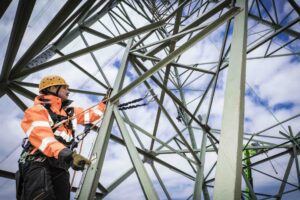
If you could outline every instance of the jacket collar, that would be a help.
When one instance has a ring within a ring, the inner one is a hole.
[[[50,104],[51,109],[55,112],[56,111],[60,111],[62,107],[62,103],[61,98],[58,97],[53,95],[40,95],[36,97],[34,101],[34,105],[41,104]]]
[[[74,101],[70,100],[65,100],[63,103],[59,97],[52,95],[38,95],[40,96],[36,96],[34,101],[34,105],[41,104],[50,104],[51,109],[54,111],[56,110],[59,111],[62,109],[60,108],[66,108]]]

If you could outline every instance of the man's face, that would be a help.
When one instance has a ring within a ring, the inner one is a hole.
[[[62,100],[63,101],[67,100],[70,92],[69,93],[68,86],[64,85],[62,86],[61,86],[59,90],[58,97],[60,97]],[[51,86],[49,90],[54,93],[56,93],[59,87],[60,86]]]

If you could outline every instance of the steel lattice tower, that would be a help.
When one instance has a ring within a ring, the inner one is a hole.
[[[80,175],[80,181],[71,188],[76,192],[75,198],[84,199],[105,198],[113,192],[130,177],[136,176],[145,199],[174,199],[183,198],[177,196],[169,186],[168,177],[164,177],[163,171],[169,171],[184,182],[191,183],[188,187],[190,192],[184,199],[280,199],[291,193],[298,192],[300,187],[299,150],[299,126],[289,125],[299,123],[300,113],[292,114],[279,121],[271,112],[270,118],[275,118],[276,122],[266,123],[263,129],[247,131],[244,125],[247,121],[245,114],[245,95],[257,95],[246,77],[246,69],[251,61],[270,60],[282,57],[292,57],[299,66],[299,32],[296,28],[300,20],[299,1],[289,0],[284,2],[288,11],[283,14],[279,12],[283,0],[235,0],[186,0],[162,1],[148,0],[139,1],[129,0],[68,0],[60,9],[38,36],[18,58],[17,55],[23,43],[22,39],[28,26],[37,1],[33,0],[23,1],[19,0],[6,50],[2,47],[4,55],[0,80],[0,97],[7,95],[23,112],[27,107],[28,99],[33,101],[38,82],[27,82],[31,77],[36,79],[42,74],[52,73],[52,69],[60,68],[63,76],[72,76],[72,72],[66,75],[66,66],[80,74],[100,89],[96,91],[82,88],[80,83],[71,88],[71,93],[88,95],[92,98],[103,96],[108,88],[114,88],[101,125],[95,132],[91,147],[85,147],[94,163]],[[130,168],[122,171],[121,175],[104,184],[102,180],[107,152],[116,147],[123,146],[130,161]],[[130,100],[130,96],[141,96],[145,92],[150,93],[153,101],[146,107],[134,110],[118,110],[118,104]],[[267,177],[279,183],[273,192],[262,191],[256,186],[261,176]],[[208,43],[215,45],[214,60],[208,60],[200,54],[198,59],[189,59],[199,51],[206,55],[205,49],[200,48]],[[271,174],[274,160],[283,157],[288,159],[284,166],[284,173]],[[113,78],[106,66],[113,57],[119,56],[120,60],[114,65],[119,70]],[[0,21],[13,1],[5,0],[0,3]],[[149,112],[148,121],[134,118],[135,112]],[[1,170],[1,177],[14,179],[12,172]],[[111,54],[111,58],[102,58],[101,53],[114,50]],[[215,111],[218,107],[223,119],[215,119]],[[215,99],[221,97],[223,103],[221,107],[215,104]],[[288,177],[296,175],[296,181],[292,182]]]

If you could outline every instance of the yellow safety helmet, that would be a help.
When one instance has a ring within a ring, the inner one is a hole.
[[[39,92],[43,91],[42,90],[52,86],[63,85],[69,86],[68,85],[65,80],[61,77],[57,75],[49,75],[51,76],[47,76],[43,78],[40,82],[39,87]]]

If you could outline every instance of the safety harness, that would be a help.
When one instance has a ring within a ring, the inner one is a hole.
[[[32,154],[30,153],[33,151],[34,147],[30,142],[27,137],[25,137],[22,142],[23,151],[20,157],[19,161],[20,163],[24,163],[27,161],[41,161],[41,162],[45,160],[45,156],[38,150]],[[62,121],[67,119],[72,116],[73,116],[74,112],[74,108],[72,107],[68,107],[65,111],[67,115],[68,116],[59,115],[52,111],[50,107],[52,105],[45,103],[43,103],[39,105],[41,105],[45,108],[46,108],[50,117],[53,122],[54,125]],[[72,141],[68,142],[64,141],[61,137],[55,135],[55,138],[60,142],[64,144],[69,146],[73,146],[74,138]],[[73,129],[73,125],[71,120],[67,123],[62,124],[67,128],[71,130],[72,130],[72,136],[74,137],[75,130]],[[57,129],[59,127],[51,127],[53,132],[54,133]],[[68,101],[64,106],[66,106],[72,103],[72,101]],[[39,100],[46,102],[48,100],[42,99]]]

